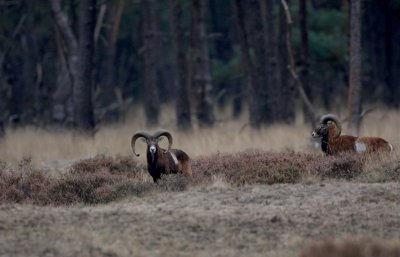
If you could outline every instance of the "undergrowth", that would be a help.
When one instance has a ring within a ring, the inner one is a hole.
[[[358,239],[350,238],[348,239],[339,241],[337,240],[329,239],[322,242],[312,244],[306,248],[301,252],[300,257],[337,257],[341,256],[356,257],[400,257],[400,247],[399,242],[392,242],[382,241],[374,239],[368,238],[364,238]]]
[[[338,156],[325,157],[320,155],[299,153],[275,153],[253,152],[244,152],[242,153],[227,155],[217,155],[199,158],[193,161],[194,179],[198,181],[203,181],[211,178],[215,175],[221,175],[226,178],[227,182],[234,185],[264,184],[287,183],[297,183],[307,176],[315,176],[321,179],[331,178],[344,179],[350,179],[359,175],[363,169],[363,162],[361,157],[353,155],[345,154]]]
[[[192,160],[193,178],[188,178],[180,174],[163,176],[157,184],[153,183],[144,166],[134,161],[132,157],[113,157],[100,155],[90,159],[78,161],[63,173],[56,174],[52,171],[34,167],[29,158],[24,159],[15,167],[11,167],[4,162],[0,162],[0,203],[24,203],[40,205],[68,205],[80,203],[90,204],[105,203],[129,196],[143,196],[158,192],[164,192],[185,191],[189,186],[207,185],[211,184],[215,178],[222,178],[228,185],[237,186],[259,184],[292,183],[298,183],[310,177],[319,180],[331,179],[352,180],[362,177],[368,182],[367,172],[372,174],[370,178],[381,181],[400,181],[399,177],[400,165],[398,161],[384,163],[371,173],[365,169],[365,158],[361,156],[346,154],[328,157],[320,155],[289,152],[285,153],[251,152],[243,152],[238,154],[213,155]]]

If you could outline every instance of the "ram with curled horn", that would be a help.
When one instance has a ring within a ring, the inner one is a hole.
[[[317,137],[321,138],[321,147],[323,152],[328,155],[332,155],[344,152],[369,153],[376,152],[390,152],[394,150],[391,144],[385,140],[379,137],[357,137],[349,135],[341,135],[342,127],[338,117],[332,114],[327,114],[322,116],[320,120],[320,124],[312,131],[312,137]]]
[[[165,130],[159,130],[152,135],[146,132],[142,131],[138,132],[134,134],[131,140],[131,145],[133,152],[136,156],[140,156],[135,152],[135,144],[137,139],[141,138],[147,144],[147,148],[146,152],[147,158],[148,171],[152,177],[154,182],[156,182],[160,179],[162,174],[181,173],[188,176],[192,176],[190,161],[190,157],[183,151],[179,149],[171,149],[173,141],[171,133]],[[164,135],[168,140],[168,149],[162,149],[158,144]]]

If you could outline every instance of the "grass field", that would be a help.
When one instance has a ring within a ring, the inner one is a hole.
[[[69,131],[57,131],[29,127],[8,131],[6,138],[0,142],[0,160],[15,163],[19,162],[22,158],[30,157],[35,165],[43,165],[56,166],[58,162],[80,159],[102,154],[113,156],[120,155],[131,155],[130,140],[135,131],[146,130],[142,108],[133,109],[127,116],[125,122],[117,125],[100,127],[93,138],[82,137]],[[245,114],[239,120],[231,120],[226,111],[219,112],[217,116],[217,124],[211,129],[200,129],[196,128],[190,133],[180,133],[176,129],[173,109],[165,108],[160,117],[160,127],[171,131],[174,137],[174,146],[184,149],[191,157],[205,156],[220,153],[233,153],[251,149],[279,152],[285,151],[308,152],[321,152],[311,146],[311,128],[303,122],[301,115],[299,115],[294,125],[280,125],[266,126],[257,131],[252,130],[247,125],[248,119]],[[365,117],[361,129],[361,135],[375,135],[383,137],[390,141],[395,147],[400,146],[400,137],[398,131],[400,124],[400,113],[394,110],[376,110]],[[139,152],[144,152],[144,143],[138,142],[137,146]],[[344,123],[342,133],[346,134],[346,123]],[[148,129],[152,131],[158,128]],[[141,157],[138,161],[144,161]]]
[[[389,140],[397,150],[389,155],[363,157],[348,155],[326,157],[312,145],[309,127],[303,124],[300,117],[293,126],[281,125],[266,127],[256,132],[245,126],[246,117],[233,121],[225,121],[225,114],[219,114],[217,127],[185,134],[176,132],[172,118],[173,110],[167,110],[162,116],[161,127],[170,130],[174,137],[174,146],[184,149],[193,159],[194,178],[190,180],[180,175],[166,176],[159,185],[153,184],[145,169],[143,153],[138,159],[131,154],[130,138],[134,132],[145,128],[141,110],[129,113],[126,123],[100,128],[93,138],[86,138],[67,131],[59,132],[33,128],[8,130],[6,138],[0,142],[0,256],[304,256],[400,256],[400,174],[399,137],[400,113],[391,110],[371,113],[365,118],[361,134],[381,136]],[[138,152],[144,153],[144,144],[138,143]]]
[[[192,189],[182,192],[148,195],[142,198],[130,197],[118,202],[94,206],[82,205],[59,207],[6,204],[0,206],[1,233],[0,252],[2,256],[275,256],[284,257],[295,256],[307,245],[316,240],[328,240],[332,238],[378,238],[384,240],[385,246],[397,241],[397,255],[369,255],[372,256],[399,256],[400,217],[400,187],[399,183],[371,184],[340,182],[322,184],[285,184],[249,186],[234,188],[216,185]],[[344,256],[367,256],[354,254]],[[321,256],[335,256],[326,254]]]

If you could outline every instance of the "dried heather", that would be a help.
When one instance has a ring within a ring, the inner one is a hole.
[[[400,246],[399,242],[387,242],[375,240],[369,238],[357,239],[350,238],[345,240],[340,241],[330,240],[326,240],[320,243],[316,243],[309,246],[301,252],[300,257],[337,257],[341,256],[362,257],[400,257]]]
[[[349,179],[357,176],[363,171],[363,163],[360,157],[353,155],[345,155],[325,157],[320,155],[289,152],[281,153],[257,152],[246,152],[242,153],[225,155],[217,155],[199,158],[193,161],[194,181],[210,181],[212,176],[221,175],[226,178],[227,182],[234,185],[255,184],[296,183],[306,176],[315,176],[322,179],[329,178]]]
[[[302,181],[318,181],[326,179],[352,180],[356,178],[361,181],[399,181],[400,179],[398,160],[393,158],[387,163],[375,164],[375,169],[371,171],[365,168],[366,161],[364,156],[348,154],[327,157],[319,154],[309,154],[290,152],[276,153],[256,151],[248,151],[235,154],[219,154],[192,159],[193,178],[188,178],[181,174],[164,175],[158,183],[154,184],[148,174],[145,166],[137,163],[130,157],[113,157],[101,155],[92,158],[79,161],[60,174],[55,175],[46,170],[41,170],[33,167],[29,158],[24,159],[14,168],[0,162],[0,203],[28,203],[40,205],[67,205],[81,203],[91,204],[104,203],[131,196],[145,196],[154,192],[168,192],[183,191],[192,186],[213,184],[216,177],[224,181],[225,185],[236,186],[259,184],[292,183],[298,183]]]

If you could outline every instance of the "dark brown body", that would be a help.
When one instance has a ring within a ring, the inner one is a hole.
[[[190,162],[190,157],[183,151],[179,149],[171,149],[173,139],[171,134],[165,130],[160,130],[151,135],[146,132],[141,131],[134,134],[131,140],[131,145],[133,152],[136,156],[140,156],[135,151],[135,143],[138,138],[142,138],[146,142],[147,146],[146,154],[148,167],[148,170],[155,183],[160,179],[163,174],[180,173],[190,177],[192,176],[192,172]],[[158,143],[163,135],[168,139],[169,144],[167,150],[160,148]]]
[[[157,147],[158,148],[153,159],[151,153],[147,150],[147,158],[148,170],[155,183],[163,175],[174,173],[180,173],[184,174],[188,176],[192,176],[192,174],[189,156],[181,150],[177,149],[172,149],[168,152],[165,153],[164,149]],[[177,164],[176,162],[171,154],[171,153],[175,155],[177,160]]]

